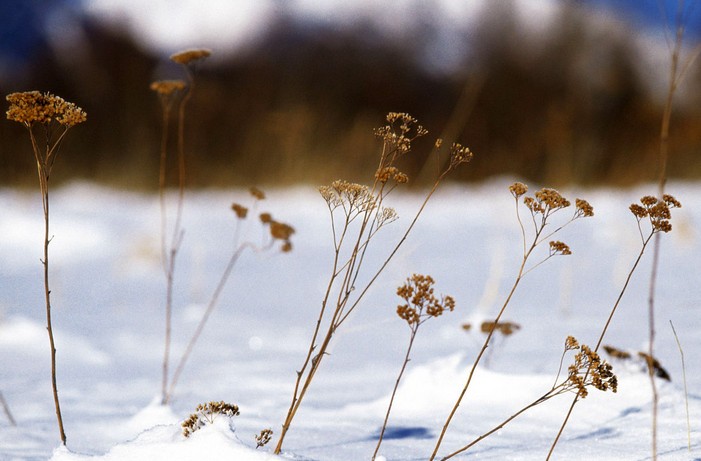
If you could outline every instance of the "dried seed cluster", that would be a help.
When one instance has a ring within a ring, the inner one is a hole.
[[[155,81],[151,83],[150,88],[153,92],[154,91],[160,95],[158,96],[168,96],[183,90],[185,87],[185,82],[181,80],[161,80],[159,81]]]
[[[207,49],[191,49],[178,52],[170,56],[170,58],[173,62],[184,65],[188,65],[195,62],[203,60],[211,55],[211,50]]]
[[[357,213],[366,211],[375,207],[376,200],[367,186],[349,182],[344,180],[336,180],[329,186],[323,186],[319,187],[319,191],[331,210],[333,210],[339,207],[343,207],[347,215],[352,215]]]
[[[550,256],[557,255],[557,254],[562,255],[571,255],[571,251],[568,245],[560,241],[550,241],[549,246],[550,250],[549,251]]]
[[[480,331],[483,333],[488,334],[496,330],[504,336],[509,336],[513,334],[517,331],[521,329],[520,325],[514,322],[507,321],[503,321],[498,322],[494,321],[484,321],[480,326]],[[469,324],[464,324],[462,329],[469,330]]]
[[[422,126],[417,124],[417,120],[408,114],[404,113],[390,112],[386,118],[388,125],[375,129],[375,135],[383,140],[385,144],[397,156],[408,153],[411,149],[411,145],[412,141],[419,137],[426,135],[429,132]]]
[[[42,93],[38,91],[11,93],[5,97],[11,105],[6,113],[7,119],[19,122],[23,124],[27,127],[31,127],[34,123],[39,123],[47,125],[54,121],[67,128],[77,125],[86,121],[87,117],[86,113],[79,107],[72,103],[50,93]]]
[[[617,378],[612,370],[612,366],[605,361],[602,361],[598,353],[592,350],[586,345],[579,345],[578,341],[573,337],[569,336],[566,341],[565,350],[579,350],[575,355],[574,363],[568,367],[568,373],[566,389],[576,391],[580,398],[585,398],[588,394],[587,386],[592,386],[599,390],[617,392]]]
[[[665,193],[661,200],[653,196],[643,196],[640,200],[641,204],[631,204],[629,208],[639,223],[643,218],[648,218],[651,226],[653,233],[660,232],[668,232],[672,230],[672,226],[669,220],[671,219],[671,208],[681,208],[681,203],[671,195]]]
[[[413,274],[404,284],[397,289],[397,295],[407,303],[397,306],[397,314],[412,327],[416,327],[425,320],[430,317],[437,317],[443,314],[446,310],[453,311],[455,306],[455,300],[450,296],[443,296],[439,299],[434,294],[434,281],[432,277],[428,275]]]
[[[193,433],[203,427],[208,423],[212,424],[218,415],[222,415],[230,418],[239,415],[239,409],[237,405],[233,405],[222,401],[216,402],[212,401],[205,404],[199,404],[196,408],[195,412],[190,415],[181,425],[183,428],[183,436],[188,437]]]
[[[281,251],[289,253],[292,249],[291,236],[296,232],[291,225],[274,220],[271,214],[267,212],[259,213],[259,218],[262,224],[269,227],[270,236],[275,240],[282,240]],[[231,208],[239,219],[246,219],[248,215],[249,209],[238,203],[232,203]],[[261,200],[265,199],[265,193],[256,187],[250,187],[249,192],[255,200]]]
[[[270,442],[273,432],[271,429],[267,428],[268,429],[263,429],[259,434],[255,436],[256,444],[256,449],[264,446],[268,443]]]
[[[652,371],[659,378],[671,381],[671,377],[667,371],[656,358],[642,351],[637,353],[637,357],[643,360],[648,371]],[[613,358],[621,360],[632,360],[633,356],[630,352],[624,351],[609,345],[603,346],[607,354]]]

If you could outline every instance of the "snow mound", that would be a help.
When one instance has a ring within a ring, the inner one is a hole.
[[[133,440],[114,446],[107,454],[96,456],[84,455],[72,452],[65,447],[56,448],[50,461],[82,461],[86,460],[121,461],[186,461],[198,459],[204,459],[212,461],[225,460],[265,461],[283,458],[246,446],[238,439],[228,418],[221,417],[214,420],[213,424],[208,424],[187,438],[183,436],[181,427],[179,423],[155,426],[143,432]],[[152,405],[140,413],[146,418],[167,416],[167,411],[160,412]]]

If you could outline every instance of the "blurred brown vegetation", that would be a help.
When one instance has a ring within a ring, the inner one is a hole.
[[[405,166],[411,178],[430,178],[438,169],[437,160],[428,157],[434,138],[445,134],[447,143],[458,141],[476,153],[471,165],[457,173],[455,179],[478,180],[497,175],[514,175],[538,183],[627,184],[655,179],[662,100],[641,77],[640,58],[627,33],[609,34],[592,32],[578,9],[566,9],[545,38],[530,40],[507,10],[488,16],[468,35],[464,63],[452,72],[436,72],[421,64],[421,41],[438,31],[430,25],[393,40],[366,23],[344,28],[305,23],[283,15],[247,52],[210,59],[199,71],[194,97],[189,105],[186,130],[189,183],[195,187],[305,182],[324,183],[337,177],[361,180],[374,171],[378,145],[371,132],[389,111],[409,112],[431,131]],[[168,64],[167,56],[156,56],[145,51],[123,30],[86,20],[81,24],[88,39],[79,52],[62,55],[50,49],[33,60],[33,68],[22,81],[0,81],[0,94],[29,90],[51,91],[81,106],[88,114],[88,122],[71,131],[65,143],[54,180],[84,178],[129,188],[156,188],[161,124],[160,105],[148,85],[155,79],[184,77],[176,66]],[[695,65],[686,82],[686,104],[676,110],[672,123],[669,175],[681,179],[701,177],[701,104],[701,73]],[[0,185],[33,184],[35,172],[28,139],[22,127],[6,120],[0,123]]]

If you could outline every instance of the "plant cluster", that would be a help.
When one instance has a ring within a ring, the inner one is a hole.
[[[196,407],[195,412],[190,415],[181,425],[183,429],[183,433],[184,437],[188,437],[198,430],[209,424],[213,424],[219,415],[220,416],[231,418],[240,414],[238,406],[227,403],[223,401],[216,402],[211,401],[204,404],[200,404]]]

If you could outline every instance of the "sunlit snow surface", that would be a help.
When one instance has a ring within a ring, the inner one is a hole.
[[[396,316],[396,288],[413,272],[433,275],[437,292],[455,296],[457,309],[421,326],[380,453],[389,461],[427,459],[483,338],[478,331],[465,332],[460,325],[493,317],[508,292],[519,264],[522,243],[506,179],[475,186],[446,186],[433,199],[407,241],[336,338],[286,439],[284,458],[273,457],[270,446],[255,450],[254,436],[267,427],[279,431],[331,269],[332,243],[327,207],[313,186],[270,191],[258,208],[295,227],[293,253],[248,253],[241,259],[183,375],[170,409],[158,405],[163,348],[165,283],[160,261],[160,216],[157,196],[116,191],[78,183],[52,193],[50,264],[59,389],[69,448],[60,448],[50,387],[49,347],[45,329],[41,259],[43,234],[40,198],[37,193],[0,189],[0,388],[19,425],[13,428],[0,412],[0,460],[267,460],[274,459],[354,461],[371,457],[408,339],[408,326]],[[552,387],[567,334],[593,345],[639,249],[640,237],[628,204],[656,191],[651,187],[562,191],[568,198],[587,198],[595,208],[596,217],[578,221],[557,236],[571,246],[574,255],[554,258],[524,278],[504,318],[520,324],[522,330],[492,346],[443,442],[444,455],[473,440]],[[656,355],[672,377],[672,382],[658,381],[660,460],[701,459],[701,319],[700,234],[701,185],[673,183],[668,188],[684,205],[673,213],[673,232],[663,236],[656,306]],[[650,458],[651,397],[649,381],[640,364],[613,362],[620,381],[617,395],[594,391],[578,404],[556,452],[556,459],[641,460]],[[185,234],[177,271],[174,323],[174,357],[182,352],[231,254],[235,222],[231,202],[248,203],[246,190],[189,192],[185,208]],[[543,460],[572,398],[564,396],[531,410],[457,459]],[[604,342],[634,352],[648,349],[647,291],[651,262],[650,250],[635,275]],[[368,251],[367,268],[377,268],[420,205],[418,193],[388,197],[401,219],[382,230]],[[179,425],[202,401],[222,400],[239,405],[242,414],[230,422],[223,418],[185,440]],[[692,451],[687,449],[687,424],[680,354],[670,326],[674,322],[686,356]],[[246,235],[260,242],[259,224],[252,218]]]

